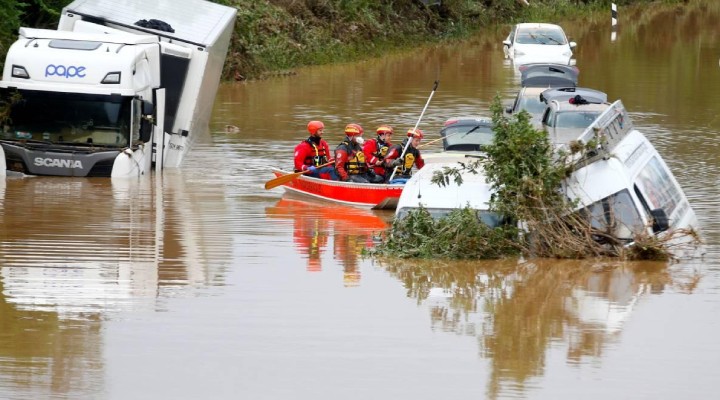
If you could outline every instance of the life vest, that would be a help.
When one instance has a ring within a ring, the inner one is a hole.
[[[314,155],[310,154],[307,155],[304,161],[304,165],[310,165],[319,166],[328,163],[328,153],[327,155],[325,147],[321,146],[319,140],[317,144],[312,140],[312,136],[305,141],[314,149]]]
[[[390,147],[387,143],[378,138],[376,141],[376,151],[372,154],[380,160],[383,160],[387,153]]]
[[[361,174],[366,172],[367,168],[365,156],[362,150],[359,146],[353,144],[346,140],[339,145],[345,147],[348,155],[348,160],[345,165],[345,168],[348,174],[353,175]]]
[[[409,145],[403,157],[403,162],[401,166],[395,168],[395,175],[398,176],[409,177],[411,174],[411,170],[416,161],[419,156],[419,150]],[[405,141],[400,145],[395,145],[396,150],[398,153],[402,153],[406,143]]]

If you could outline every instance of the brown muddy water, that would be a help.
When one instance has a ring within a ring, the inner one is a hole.
[[[467,398],[508,399],[664,399],[717,397],[720,370],[720,193],[719,120],[720,89],[720,6],[707,0],[708,7],[620,11],[620,30],[611,41],[610,12],[593,22],[561,22],[575,42],[581,85],[606,91],[611,99],[620,98],[669,164],[688,195],[700,221],[707,251],[705,257],[671,264],[549,260],[465,262],[417,261],[373,261],[358,254],[392,218],[392,214],[315,203],[262,188],[273,166],[290,167],[294,145],[305,137],[304,127],[309,119],[323,119],[331,146],[339,142],[344,124],[357,121],[370,131],[383,122],[405,130],[415,124],[437,78],[441,82],[420,125],[432,140],[446,118],[462,115],[488,115],[488,104],[497,92],[507,103],[517,89],[518,76],[504,59],[500,43],[509,29],[504,27],[466,43],[432,48],[361,63],[306,69],[295,75],[220,87],[210,134],[195,145],[183,168],[138,181],[99,179],[32,178],[0,180],[0,399],[408,399]]]

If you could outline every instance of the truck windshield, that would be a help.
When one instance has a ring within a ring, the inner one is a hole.
[[[70,144],[112,147],[128,147],[131,122],[131,97],[85,95],[68,93],[52,93],[23,91],[12,96],[9,117],[3,122],[2,140],[15,140],[36,141],[51,144]]]

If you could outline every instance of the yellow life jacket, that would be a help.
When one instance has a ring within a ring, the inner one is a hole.
[[[367,167],[366,165],[365,156],[362,151],[355,151],[348,159],[346,166],[347,172],[352,175],[364,173]]]

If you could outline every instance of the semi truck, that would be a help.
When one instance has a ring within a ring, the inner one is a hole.
[[[0,174],[7,175],[8,171],[28,175],[134,177],[179,166],[197,138],[208,131],[210,118],[237,13],[237,9],[202,0],[77,0],[64,7],[56,30],[23,27],[19,29],[19,38],[8,50],[0,83]]]

